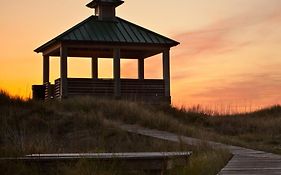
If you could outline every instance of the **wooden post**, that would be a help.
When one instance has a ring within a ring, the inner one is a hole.
[[[98,79],[98,58],[97,57],[93,57],[91,61],[92,63],[92,78],[94,79]]]
[[[163,51],[163,77],[165,85],[165,97],[170,97],[170,51],[171,50],[167,49]]]
[[[60,76],[61,80],[60,89],[60,97],[62,98],[66,98],[68,94],[67,76],[67,48],[63,46],[61,46],[60,51]]]
[[[49,56],[44,55],[43,58],[43,84],[50,82],[49,81],[49,72],[50,66],[49,68],[50,61],[49,60]]]
[[[144,80],[144,59],[143,58],[139,58],[138,61],[138,76],[139,80]]]
[[[121,96],[121,88],[120,71],[120,50],[119,48],[115,48],[114,51],[114,68],[113,66],[114,72],[114,94],[116,98],[120,98]]]

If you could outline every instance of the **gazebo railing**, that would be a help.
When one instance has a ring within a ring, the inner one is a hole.
[[[44,83],[45,89],[45,100],[52,99],[54,98],[54,85],[48,82],[46,83]]]
[[[150,97],[154,98],[161,97],[165,97],[165,89],[164,80],[152,79],[139,80],[137,79],[121,79],[121,97],[125,98],[136,99]],[[78,96],[82,95],[97,96],[114,96],[114,79],[100,79],[78,78],[68,78],[67,82],[68,90],[68,96]],[[54,94],[55,98],[60,98],[60,79],[57,79],[55,82]]]
[[[60,98],[60,86],[61,82],[60,79],[56,79],[58,80],[55,80],[54,95],[54,98]]]

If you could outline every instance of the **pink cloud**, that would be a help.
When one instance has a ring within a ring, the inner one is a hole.
[[[175,39],[181,42],[181,44],[176,51],[175,56],[178,57],[188,57],[191,59],[195,57],[199,56],[203,54],[219,54],[223,53],[230,52],[243,48],[256,43],[260,41],[255,38],[250,38],[245,35],[244,39],[236,40],[232,40],[231,37],[234,32],[238,32],[245,28],[256,27],[253,32],[257,32],[265,28],[271,27],[276,24],[279,25],[281,24],[281,8],[272,11],[254,14],[243,14],[219,20],[205,27],[205,28],[194,31],[190,31],[183,33],[175,35]],[[243,32],[241,32],[241,36],[244,36]],[[268,32],[267,35],[271,35]]]
[[[196,67],[198,70],[203,69],[202,64],[198,65],[193,61],[198,59],[207,60],[204,64],[216,63],[216,57],[224,55],[231,56],[242,49],[247,51],[249,47],[258,45],[263,42],[263,38],[270,35],[275,36],[281,36],[271,32],[274,26],[281,26],[281,10],[267,12],[263,12],[256,14],[244,14],[221,20],[209,25],[204,28],[194,31],[189,31],[176,35],[173,38],[181,42],[182,44],[172,50],[171,65],[174,101],[179,101],[184,104],[209,103],[207,104],[231,103],[242,104],[246,101],[252,101],[256,105],[260,105],[264,106],[279,103],[281,98],[280,92],[281,86],[281,76],[280,65],[270,61],[275,59],[276,56],[268,55],[267,52],[259,57],[267,61],[257,63],[253,62],[253,66],[259,64],[258,66],[262,68],[258,73],[255,69],[251,70],[239,73],[240,72],[233,73],[231,76],[223,74],[215,76],[207,73],[202,80],[189,80],[193,77],[198,77],[192,68]],[[146,68],[146,74],[151,75],[161,75],[161,62],[157,61],[150,61]],[[250,36],[241,32],[244,29],[254,34]],[[243,58],[237,57],[237,62],[243,62]],[[225,69],[222,67],[217,67],[217,69]],[[217,71],[209,69],[210,72]],[[193,87],[197,89],[189,89]]]

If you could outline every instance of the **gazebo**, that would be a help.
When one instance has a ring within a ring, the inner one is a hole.
[[[170,88],[170,48],[179,44],[178,42],[139,26],[116,16],[115,9],[125,2],[119,0],[94,0],[86,6],[95,10],[95,14],[43,45],[36,49],[35,52],[43,54],[43,85],[33,85],[33,99],[62,99],[75,96],[85,96],[105,97],[121,99],[137,100],[155,103],[171,103]],[[92,78],[68,78],[68,72],[67,68],[68,57],[75,57],[90,58],[92,66]],[[158,54],[162,54],[163,64],[163,79],[144,79],[144,59]],[[138,59],[138,79],[120,79],[120,59]],[[113,58],[113,79],[100,79],[98,73],[98,58]],[[50,62],[50,56],[60,57],[60,78],[56,80],[52,85],[49,80]]]

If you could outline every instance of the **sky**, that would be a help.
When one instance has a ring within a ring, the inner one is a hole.
[[[281,103],[281,0],[275,0],[187,0],[175,0],[171,1],[165,0],[126,0],[124,4],[117,9],[118,16],[154,31],[179,41],[181,44],[171,50],[171,86],[173,103],[177,106],[191,106],[199,104],[206,106],[229,106],[238,108],[251,107],[263,107]],[[42,84],[42,55],[33,52],[34,49],[93,14],[93,11],[85,6],[90,0],[57,0],[39,1],[35,0],[17,1],[13,0],[9,1],[1,0],[0,13],[0,88],[5,90],[14,95],[25,97],[31,97],[31,84]],[[69,58],[69,77],[90,77],[90,59]],[[145,60],[145,78],[161,78],[162,73],[161,54]],[[135,78],[137,74],[137,61],[122,60],[121,76]],[[100,68],[99,73],[101,77],[112,77],[112,60],[102,59],[99,63]],[[59,58],[51,58],[51,81],[59,77]]]

